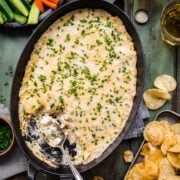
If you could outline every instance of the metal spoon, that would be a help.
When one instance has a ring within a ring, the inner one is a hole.
[[[44,132],[42,133],[45,141],[52,147],[56,147],[60,149],[62,153],[65,160],[69,166],[76,180],[83,180],[82,176],[80,174],[69,158],[69,156],[67,152],[66,151],[63,146],[66,139],[66,137],[64,133],[57,122],[56,121],[55,122],[53,118],[49,117],[47,122],[47,118],[45,124],[43,121],[42,124],[40,119],[40,131]]]

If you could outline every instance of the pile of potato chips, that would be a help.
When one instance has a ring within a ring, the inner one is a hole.
[[[172,77],[168,75],[164,74],[165,75],[161,75],[155,78],[154,83],[153,83],[155,88],[149,89],[145,91],[143,95],[144,101],[148,109],[154,110],[158,109],[164,105],[166,101],[171,99],[170,91],[171,92],[175,90],[177,85],[176,80]]]
[[[166,120],[162,120],[160,121],[152,121],[145,127],[143,135],[144,135],[145,142],[141,150],[140,154],[143,158],[142,162],[135,164],[128,172],[125,178],[125,180],[180,180],[180,175],[178,176],[180,169],[180,123],[171,124]]]

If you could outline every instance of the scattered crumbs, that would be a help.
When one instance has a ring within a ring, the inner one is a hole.
[[[4,84],[4,86],[9,86],[9,82],[7,81],[5,81]]]
[[[6,76],[12,77],[13,75],[13,68],[10,64],[6,72],[5,73]]]
[[[2,95],[0,93],[0,103],[5,104],[6,102],[6,98]]]
[[[124,155],[123,156],[126,163],[128,163],[132,162],[132,161],[134,157],[133,152],[129,150],[125,150],[127,151],[124,151]]]

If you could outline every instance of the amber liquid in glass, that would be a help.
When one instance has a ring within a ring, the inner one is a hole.
[[[180,3],[174,3],[174,4],[167,6],[163,11],[161,19],[162,36],[163,40],[172,45],[180,45]]]

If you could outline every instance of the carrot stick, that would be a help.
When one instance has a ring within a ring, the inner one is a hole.
[[[53,9],[56,9],[57,8],[57,4],[51,2],[47,0],[41,0],[42,2],[43,3],[47,6]]]
[[[35,0],[36,3],[41,13],[43,13],[45,11],[44,7],[42,3],[42,0]]]
[[[60,1],[61,0],[47,0],[53,3],[58,4]]]

